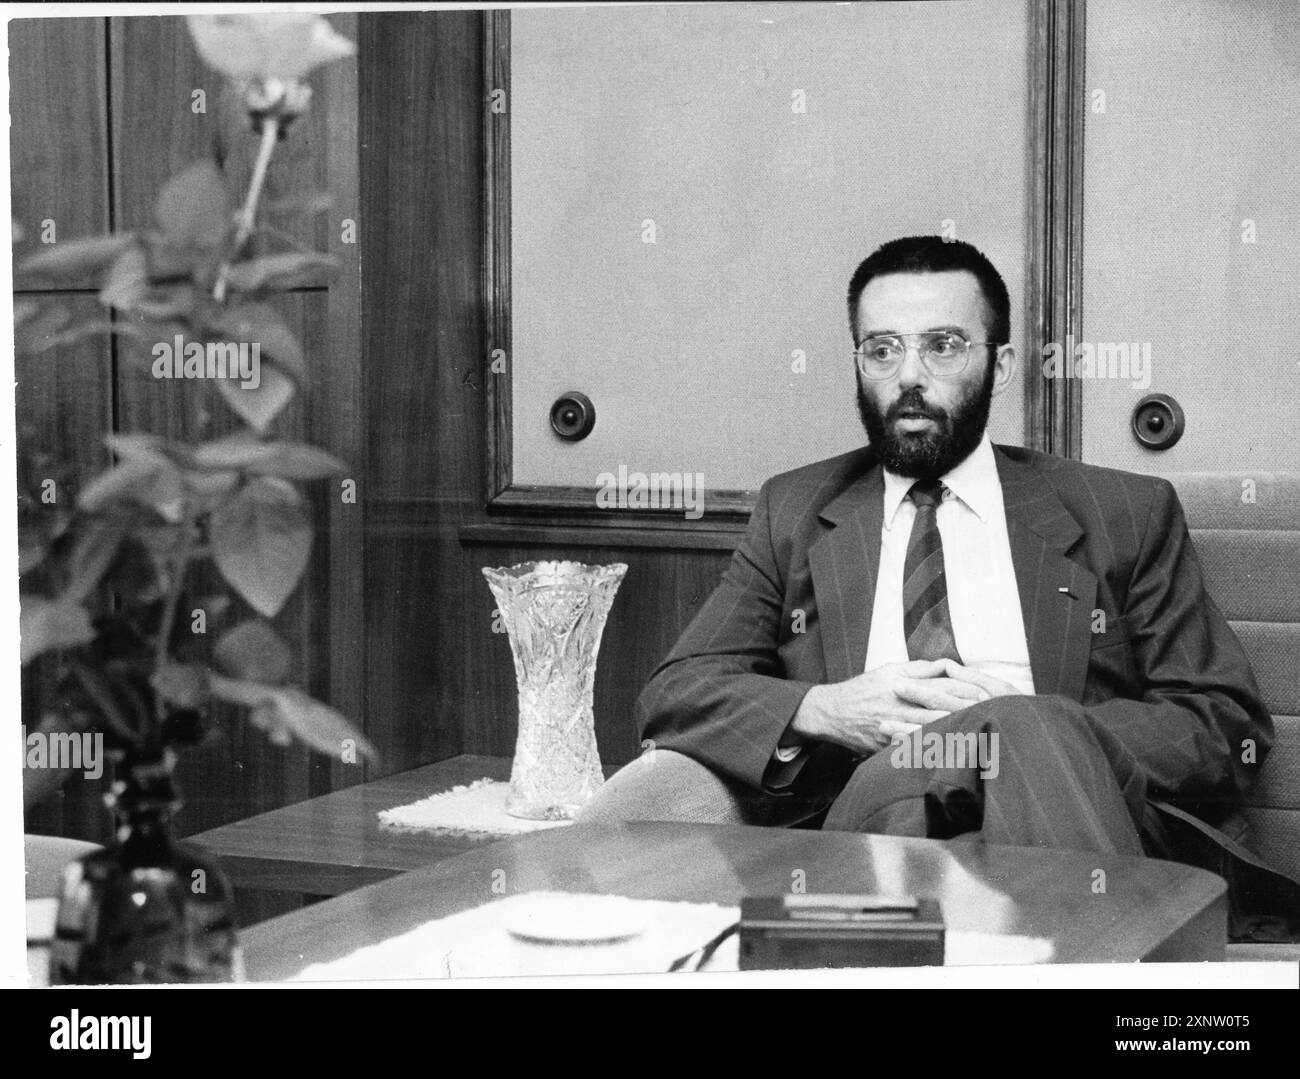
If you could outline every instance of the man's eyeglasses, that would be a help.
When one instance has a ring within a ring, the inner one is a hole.
[[[881,380],[892,377],[902,365],[909,347],[916,347],[923,365],[936,377],[946,378],[960,374],[967,365],[971,347],[996,343],[992,342],[971,342],[962,334],[956,331],[929,331],[909,334],[875,335],[865,338],[858,346],[854,354],[859,370],[866,379]]]

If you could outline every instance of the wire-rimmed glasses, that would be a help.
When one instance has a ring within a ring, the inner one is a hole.
[[[936,377],[947,378],[961,374],[969,360],[970,348],[995,343],[986,341],[972,342],[961,333],[952,329],[905,334],[879,334],[864,338],[855,351],[854,356],[859,370],[866,379],[881,380],[892,377],[902,365],[909,347],[916,348],[925,367]]]

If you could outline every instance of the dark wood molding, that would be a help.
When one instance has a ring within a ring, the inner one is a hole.
[[[503,546],[517,548],[549,547],[628,548],[662,550],[703,550],[734,551],[744,533],[743,529],[657,529],[564,525],[525,525],[492,523],[464,525],[458,531],[462,546]]]
[[[1046,377],[1041,369],[1046,344],[1059,343],[1069,360],[1073,350],[1066,345],[1081,340],[1084,130],[1087,103],[1085,75],[1085,0],[1043,0],[1030,4],[1029,116],[1030,217],[1027,286],[1028,328],[1024,361],[1027,369],[1026,424],[1028,446],[1076,460],[1081,456],[1082,387],[1079,379]]]
[[[713,519],[686,520],[679,514],[642,511],[594,511],[578,520],[558,516],[552,511],[528,513],[517,511],[508,516],[485,521],[466,520],[453,527],[463,545],[572,545],[592,547],[638,547],[668,549],[703,550],[734,549],[747,528],[747,516],[738,510],[729,519],[717,513]],[[444,499],[416,496],[373,496],[367,506],[367,532],[377,537],[427,537],[432,534],[430,523],[459,517],[456,506]],[[630,514],[636,514],[634,522],[629,523]]]
[[[339,257],[343,271],[329,287],[326,306],[330,347],[321,354],[326,367],[320,385],[311,400],[323,444],[350,465],[348,475],[360,484],[369,473],[367,457],[369,443],[365,410],[364,368],[358,360],[363,354],[363,296],[360,251],[356,245],[335,244],[333,235],[329,247]],[[328,534],[324,538],[328,561],[328,670],[325,674],[329,702],[364,729],[366,721],[368,663],[363,646],[358,647],[357,616],[365,607],[365,520],[357,505],[342,502],[337,481],[326,487],[325,512]],[[360,133],[360,60],[355,58],[329,66],[323,74],[325,123],[330,136],[324,146],[326,183],[344,217],[359,218],[362,159]],[[313,757],[312,795],[359,781],[362,770],[319,755]],[[358,15],[353,11],[332,15],[334,27],[351,41],[359,42]]]
[[[488,504],[488,512],[495,516],[505,514],[528,516],[564,514],[595,518],[616,516],[623,527],[698,529],[718,528],[731,521],[746,522],[756,501],[756,492],[739,490],[704,491],[701,496],[703,515],[697,519],[686,518],[682,509],[606,509],[597,505],[595,488],[516,485],[502,492]]]
[[[576,519],[596,518],[612,514],[619,515],[622,527],[657,529],[671,528],[685,530],[718,528],[733,520],[747,521],[756,503],[757,492],[737,490],[703,491],[703,515],[698,521],[685,518],[682,509],[603,509],[596,504],[598,489],[570,486],[509,485],[488,501],[486,509],[491,516],[514,515],[524,518],[520,523],[528,525],[537,517]]]
[[[486,393],[486,498],[488,505],[511,487],[513,450],[512,410],[511,277],[510,86],[510,12],[504,9],[484,12],[484,176],[485,208],[483,248],[483,297],[488,337],[482,360]],[[503,91],[506,108],[501,114],[492,112],[496,91]],[[504,357],[504,370],[493,362]]]

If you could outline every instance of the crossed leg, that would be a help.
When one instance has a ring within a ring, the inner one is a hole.
[[[927,725],[913,737],[911,760],[903,767],[891,749],[879,752],[860,763],[827,814],[824,829],[939,838],[967,835],[992,843],[1143,855],[1143,846],[1135,823],[1143,802],[1140,781],[1130,773],[1122,786],[1118,768],[1077,705],[1062,698],[1014,696],[985,701]],[[986,747],[996,746],[996,764],[983,779],[979,765],[923,767],[919,738],[952,735],[983,736]]]
[[[825,807],[827,798],[810,799],[772,796],[722,776],[686,755],[668,749],[654,749],[639,757],[612,776],[580,814],[577,822],[604,824],[634,820],[671,821],[695,823],[788,826],[803,820]]]

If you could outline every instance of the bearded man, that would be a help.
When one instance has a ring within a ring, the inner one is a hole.
[[[1015,375],[1008,292],[997,270],[974,246],[933,237],[908,237],[884,244],[856,268],[847,293],[859,407],[869,446],[774,477],[761,488],[748,530],[719,585],[652,676],[637,704],[642,739],[654,749],[614,777],[581,817],[586,823],[641,819],[784,825],[1177,858],[1180,838],[1211,836],[1256,875],[1268,870],[1212,827],[1240,802],[1272,743],[1273,729],[1243,649],[1205,587],[1176,494],[1169,482],[990,443],[985,429],[991,403]]]

